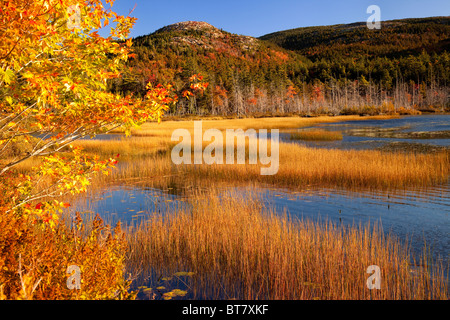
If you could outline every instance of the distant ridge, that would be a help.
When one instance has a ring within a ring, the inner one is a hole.
[[[270,41],[288,50],[293,50],[314,59],[319,59],[323,57],[330,58],[335,57],[336,54],[341,55],[366,54],[370,56],[381,56],[396,57],[419,53],[424,50],[429,53],[434,52],[450,51],[450,16],[441,16],[443,17],[412,18],[382,21],[380,30],[368,29],[365,22],[360,22],[322,26],[296,28],[272,33],[259,37],[262,40]]]

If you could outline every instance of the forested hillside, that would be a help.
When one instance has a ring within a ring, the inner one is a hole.
[[[295,51],[311,59],[315,64],[314,70],[317,77],[324,81],[334,78],[346,77],[352,79],[356,79],[362,75],[383,83],[389,87],[393,85],[393,79],[399,77],[406,81],[425,82],[431,83],[433,81],[444,84],[449,83],[449,58],[448,53],[450,46],[450,18],[446,17],[395,20],[383,22],[381,29],[367,29],[366,23],[300,28],[278,32],[266,35],[260,38],[275,43],[284,48]]]
[[[369,30],[364,23],[302,28],[273,33],[257,39],[251,37],[233,34],[218,29],[204,22],[184,22],[165,27],[152,34],[133,39],[133,48],[136,55],[129,63],[130,69],[126,76],[111,83],[111,89],[116,92],[142,94],[146,83],[172,83],[179,94],[184,91],[190,75],[201,73],[209,85],[203,95],[182,100],[171,110],[171,114],[230,114],[241,115],[290,112],[301,114],[326,113],[338,114],[357,113],[415,113],[419,111],[443,111],[449,107],[448,101],[450,77],[450,57],[449,53],[450,17],[438,18],[410,19],[382,22],[382,30]]]

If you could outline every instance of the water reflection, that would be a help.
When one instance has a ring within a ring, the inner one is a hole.
[[[280,214],[286,212],[292,216],[313,220],[326,220],[347,225],[364,225],[370,222],[381,222],[385,232],[398,236],[400,240],[409,239],[411,247],[415,253],[419,254],[423,248],[424,242],[431,248],[435,257],[440,256],[446,258],[450,257],[450,208],[449,185],[444,185],[425,189],[390,192],[376,191],[360,191],[360,192],[312,187],[295,191],[277,188],[260,187],[256,190],[267,208],[271,208]],[[87,210],[98,213],[109,223],[113,225],[119,220],[128,225],[132,225],[152,215],[173,212],[177,209],[186,209],[189,205],[187,199],[169,189],[162,190],[134,185],[122,185],[109,188],[97,193],[94,197],[90,195],[74,204],[76,210]],[[243,192],[252,187],[224,187],[223,190],[236,189]]]
[[[129,225],[133,225],[152,215],[159,214],[164,215],[175,210],[183,208],[188,205],[181,197],[173,194],[168,190],[161,190],[153,188],[141,187],[134,185],[120,185],[118,186],[111,186],[106,189],[95,192],[79,199],[73,204],[74,210],[85,212],[91,212],[98,213],[109,225],[115,225],[119,221],[124,224]]]
[[[405,240],[408,236],[413,251],[420,254],[425,241],[427,245],[432,248],[434,256],[440,255],[446,258],[450,257],[450,209],[449,186],[445,185],[422,190],[389,192],[389,193],[376,191],[366,192],[358,192],[335,189],[312,189],[293,192],[288,190],[270,189],[261,190],[267,207],[273,207],[279,212],[285,211],[294,216],[315,220],[319,217],[337,223],[342,223],[346,225],[363,225],[370,222],[381,222],[385,232],[398,236],[400,240]]]
[[[423,248],[424,242],[432,249],[433,256],[448,259],[450,255],[450,185],[446,184],[425,189],[389,192],[375,191],[351,191],[311,187],[300,190],[291,190],[276,188],[257,188],[265,205],[281,214],[286,211],[292,216],[315,220],[319,218],[346,225],[362,225],[372,222],[381,222],[384,231],[395,235],[401,240],[410,239],[409,244],[414,253],[419,254]],[[75,203],[73,207],[79,210],[88,210],[99,213],[109,223],[114,224],[119,220],[127,224],[133,224],[153,214],[165,214],[178,208],[185,208],[189,205],[182,191],[169,188],[163,190],[145,187],[138,184],[108,187],[100,192],[96,191]],[[355,131],[385,130],[396,132],[433,132],[450,130],[450,115],[432,115],[428,116],[410,116],[397,119],[383,120],[350,121],[330,124],[322,124],[314,126],[333,131],[341,131],[344,135],[343,140],[330,142],[294,141],[310,147],[347,149],[373,149],[382,148],[392,143],[417,143],[435,146],[450,147],[450,139],[403,139],[392,137],[380,137],[365,135],[355,135]],[[289,132],[280,132],[280,139],[291,143]],[[118,139],[121,135],[109,135],[107,136],[97,136],[96,139]]]
[[[384,147],[391,143],[410,143],[444,147],[450,147],[450,115],[421,115],[417,116],[407,116],[395,119],[379,120],[349,121],[318,124],[311,127],[303,128],[298,130],[306,130],[314,128],[319,128],[331,131],[341,131],[343,134],[343,140],[335,141],[294,141],[297,143],[310,147],[349,149],[375,149]],[[289,133],[284,133],[279,136],[284,141],[291,142]]]

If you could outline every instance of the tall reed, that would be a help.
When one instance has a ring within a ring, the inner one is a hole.
[[[183,280],[189,293],[188,297],[196,299],[410,299],[448,299],[448,279],[444,278],[441,267],[436,264],[423,264],[421,268],[413,268],[414,263],[407,248],[391,235],[386,236],[378,225],[346,227],[322,221],[295,220],[286,215],[275,215],[272,210],[262,207],[255,194],[219,193],[213,191],[206,193],[195,193],[190,200],[191,205],[165,215],[151,214],[148,219],[127,235],[129,257],[126,264],[129,271],[140,272],[140,281],[149,277],[153,280],[152,287],[158,278],[169,276],[178,271],[194,272],[192,276]],[[366,271],[372,264],[381,268],[381,289],[368,289],[366,282],[369,276]]]
[[[173,165],[169,149],[159,153],[152,152],[149,156],[120,163],[120,170],[114,170],[112,177],[101,177],[101,184],[107,180],[130,179],[145,177],[151,178],[173,176],[183,177],[179,180],[188,184],[196,184],[202,181],[224,181],[236,183],[252,182],[267,183],[275,186],[299,188],[309,185],[332,187],[342,187],[352,189],[382,189],[387,190],[397,188],[425,187],[447,182],[450,167],[449,162],[449,155],[446,151],[430,154],[402,153],[383,152],[376,150],[337,150],[310,148],[294,144],[280,142],[279,147],[279,171],[274,175],[261,176],[261,170],[262,164],[248,164],[248,147],[246,155],[247,159],[246,164],[208,164],[195,165],[191,164]],[[120,150],[120,144],[116,145],[116,150]]]
[[[341,132],[329,131],[318,129],[316,130],[303,130],[305,131],[294,132],[290,134],[290,138],[291,140],[324,141],[329,141],[342,140],[343,136]]]

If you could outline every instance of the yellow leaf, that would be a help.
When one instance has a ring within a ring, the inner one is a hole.
[[[10,69],[8,69],[4,74],[4,80],[6,84],[10,84],[12,80],[12,79],[14,76],[14,72]]]
[[[25,72],[22,76],[24,78],[32,78],[33,76],[34,75],[30,72],[29,71]]]

